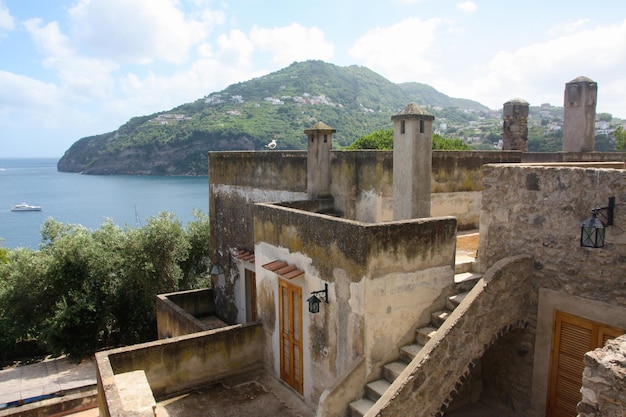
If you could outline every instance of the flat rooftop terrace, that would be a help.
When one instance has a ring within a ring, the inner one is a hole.
[[[306,406],[294,392],[275,378],[264,373],[256,375],[249,375],[230,380],[226,380],[210,385],[195,388],[184,394],[157,402],[156,416],[161,417],[194,417],[198,416],[233,417],[243,416],[270,417],[280,416],[285,417],[315,417],[315,412]]]

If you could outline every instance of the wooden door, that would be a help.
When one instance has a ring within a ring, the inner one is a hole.
[[[246,318],[247,322],[252,322],[257,320],[258,316],[257,317],[256,286],[256,272],[246,269],[245,271],[246,301]]]
[[[580,391],[584,366],[583,359],[586,352],[604,346],[607,340],[614,338],[624,333],[624,330],[601,324],[562,312],[556,311],[554,317],[550,369],[547,417],[573,417],[577,416],[576,405],[582,398]]]
[[[303,391],[302,360],[303,355],[302,348],[302,292],[301,288],[283,280],[279,280],[280,338],[280,377],[302,395]]]

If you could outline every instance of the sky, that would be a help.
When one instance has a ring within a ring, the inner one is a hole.
[[[31,157],[60,157],[79,138],[113,131],[132,117],[167,110],[238,83],[276,71],[298,61],[316,59],[342,66],[363,65],[394,82],[423,82],[452,97],[472,99],[496,110],[511,98],[523,98],[532,105],[548,103],[562,107],[564,84],[582,75],[598,82],[598,110],[626,119],[626,0],[526,0],[518,3],[499,0],[179,0],[0,0],[0,158]]]

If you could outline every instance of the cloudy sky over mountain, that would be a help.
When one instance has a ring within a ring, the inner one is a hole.
[[[562,106],[564,84],[583,74],[599,83],[598,111],[626,119],[626,2],[619,0],[561,0],[510,2],[499,0],[320,0],[304,2],[289,0],[0,0],[0,157],[59,156],[80,137],[112,131],[133,116],[148,114],[188,102],[232,84],[275,71],[296,61],[319,59],[339,65],[364,65],[394,82],[415,81],[425,83],[450,96],[473,99],[497,110],[510,98],[521,97],[535,105],[547,102]]]

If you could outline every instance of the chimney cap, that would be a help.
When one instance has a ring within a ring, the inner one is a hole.
[[[304,130],[305,134],[317,132],[334,133],[336,132],[336,129],[334,129],[326,124],[320,121],[318,121],[315,125],[308,129]]]
[[[525,105],[529,105],[529,104],[526,100],[519,98],[514,98],[504,103],[504,105],[508,104]]]
[[[580,76],[576,78],[568,83],[578,83],[582,82],[593,83],[595,84],[595,81],[585,76]]]
[[[412,102],[412,103],[408,104],[405,108],[395,115],[391,116],[391,120],[398,119],[417,118],[430,120],[434,120],[434,116],[424,110],[416,103]]]

